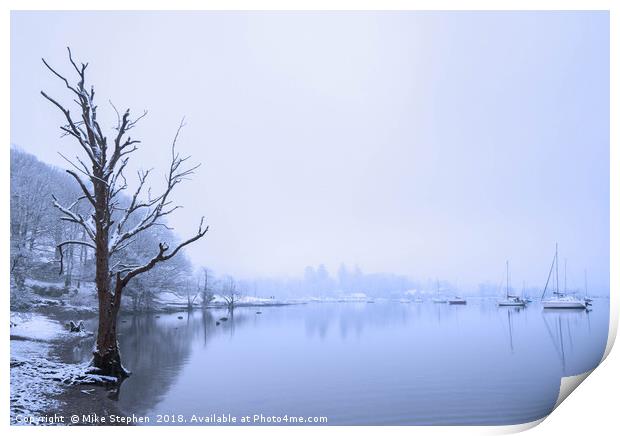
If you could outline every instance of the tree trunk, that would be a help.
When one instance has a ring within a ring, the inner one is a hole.
[[[99,305],[99,320],[96,347],[93,353],[94,354],[92,366],[98,368],[97,374],[116,377],[120,380],[131,374],[123,368],[118,347],[117,334],[117,319],[120,306],[120,298],[113,295],[108,291],[103,292],[98,283]],[[109,286],[109,281],[106,273],[106,281]],[[97,281],[99,284],[99,278],[97,275]]]
[[[71,287],[72,282],[73,278],[74,258],[74,254],[73,245],[70,245],[68,250],[67,251],[67,271],[65,275],[65,279],[64,284],[67,289]]]
[[[111,306],[107,305],[109,309],[104,316],[100,309],[100,320],[98,329],[97,344],[94,354],[93,362],[93,366],[98,368],[97,374],[115,377],[121,380],[130,374],[123,368],[119,351],[116,333],[118,311],[114,310],[109,310]]]
[[[80,289],[84,267],[86,261],[87,253],[85,253],[85,246],[81,244],[80,248],[79,261],[79,273],[77,283],[77,288]],[[81,241],[86,241],[86,233],[84,229],[82,229]]]
[[[106,225],[108,211],[106,202],[107,194],[107,185],[98,182],[95,187],[95,196],[97,200],[97,205],[95,212],[97,230],[96,237],[96,274],[95,279],[99,303],[99,319],[96,346],[93,352],[93,366],[98,368],[97,374],[116,377],[120,380],[130,375],[122,366],[116,333],[118,312],[120,308],[122,285],[117,282],[113,296],[111,290],[109,263],[109,248],[108,244],[109,238],[108,229]]]

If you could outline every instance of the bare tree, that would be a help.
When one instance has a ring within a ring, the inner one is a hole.
[[[200,293],[199,283],[195,283],[191,278],[190,280],[186,280],[186,286],[187,308],[188,312],[191,312],[194,308],[194,304]],[[193,286],[196,284],[196,287]]]
[[[222,296],[230,312],[233,311],[241,296],[241,295],[237,287],[236,281],[230,276],[226,276],[222,281]]]
[[[185,168],[186,157],[182,157],[174,150],[183,122],[178,128],[173,140],[171,162],[166,175],[166,184],[161,195],[151,195],[149,190],[146,200],[140,197],[151,170],[138,172],[138,185],[128,205],[122,205],[121,194],[128,188],[124,172],[130,157],[140,142],[127,134],[146,113],[132,119],[128,108],[121,116],[112,105],[117,115],[117,123],[113,137],[108,140],[97,120],[94,87],[86,87],[86,74],[87,64],[77,64],[68,48],[69,61],[77,76],[77,84],[72,84],[43,59],[45,65],[54,76],[61,80],[72,95],[80,117],[75,119],[68,108],[41,90],[42,95],[62,112],[65,122],[61,127],[63,135],[73,138],[82,149],[83,157],[76,156],[73,161],[65,158],[72,168],[67,170],[79,186],[82,193],[71,205],[61,205],[54,196],[54,205],[63,215],[61,219],[81,226],[87,234],[86,240],[65,240],[57,245],[60,255],[61,274],[63,267],[63,248],[72,245],[82,245],[95,250],[96,269],[95,276],[99,307],[99,319],[96,345],[92,364],[100,374],[123,378],[130,374],[122,367],[117,340],[117,319],[123,291],[131,279],[150,270],[159,263],[169,260],[185,246],[198,240],[206,234],[208,227],[204,227],[202,218],[196,234],[171,249],[166,242],[159,242],[157,251],[150,260],[142,264],[111,263],[114,256],[126,248],[138,234],[154,226],[163,225],[162,219],[180,206],[173,206],[170,197],[174,188],[192,174],[197,167]],[[88,217],[74,211],[74,205],[82,201],[88,202],[94,212]],[[135,216],[140,216],[135,225],[129,225]]]
[[[207,267],[203,267],[204,278],[204,282],[203,287],[201,291],[201,295],[202,305],[205,309],[215,298],[210,281],[211,275],[211,271]]]

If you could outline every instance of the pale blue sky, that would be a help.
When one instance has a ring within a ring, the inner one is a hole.
[[[234,13],[230,12],[144,13],[13,12],[11,38],[11,142],[49,162],[64,167],[56,152],[79,152],[69,139],[59,139],[60,115],[37,94],[43,88],[66,101],[69,97],[39,62],[42,56],[69,74],[64,46],[71,45],[77,58],[90,62],[90,79],[96,85],[102,111],[108,111],[108,97],[118,106],[151,112],[133,134],[145,141],[133,167],[164,169],[173,132],[183,115],[188,122],[179,146],[204,164],[193,180],[180,189],[176,198],[186,207],[171,221],[182,234],[192,234],[202,213],[213,227],[205,240],[188,250],[196,263],[243,276],[300,274],[306,264],[325,263],[333,273],[341,261],[372,271],[391,271],[422,279],[437,276],[466,285],[501,278],[505,259],[511,259],[513,282],[543,286],[556,240],[560,243],[560,258],[568,257],[568,280],[581,287],[584,267],[592,285],[606,292],[609,285],[609,18],[606,12],[426,12]]]

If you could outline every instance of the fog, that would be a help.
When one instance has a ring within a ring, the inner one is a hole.
[[[608,293],[609,284],[609,16],[606,12],[464,13],[312,12],[161,12],[157,13],[13,12],[11,22],[11,142],[45,161],[65,168],[59,150],[70,157],[80,152],[76,144],[60,135],[61,114],[39,95],[41,88],[67,102],[69,94],[41,63],[41,57],[70,75],[65,48],[69,44],[76,58],[89,63],[89,76],[99,99],[100,113],[114,124],[115,116],[108,99],[120,108],[131,107],[136,115],[148,108],[149,114],[131,134],[143,141],[131,168],[157,168],[154,189],[162,183],[173,136],[183,115],[187,120],[178,148],[203,164],[192,180],[181,185],[174,199],[185,207],[168,220],[183,237],[194,233],[203,214],[211,227],[207,237],[187,249],[193,263],[244,278],[303,277],[305,266],[324,264],[334,277],[341,262],[369,273],[389,272],[422,281],[440,278],[470,289],[485,281],[500,282],[508,258],[514,283],[543,286],[558,241],[561,259],[568,259],[568,286],[581,287],[585,268],[593,293]]]

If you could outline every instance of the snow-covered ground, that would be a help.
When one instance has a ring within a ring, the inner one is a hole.
[[[76,337],[76,335],[87,336],[89,332],[71,333],[61,324],[42,315],[34,313],[12,313],[11,315],[10,342],[11,351],[10,374],[10,408],[12,424],[25,424],[23,417],[29,417],[44,413],[48,413],[60,404],[55,397],[63,392],[63,384],[70,384],[82,377],[86,368],[82,365],[68,364],[60,362],[50,354],[54,343]]]
[[[342,293],[337,296],[333,297],[308,297],[306,301],[313,302],[365,302],[378,300],[378,299],[370,297],[366,294],[362,292],[354,292],[352,293]]]
[[[26,279],[26,289],[20,298],[29,302],[26,308],[55,306],[82,312],[96,312],[97,302],[96,290],[93,283],[83,282],[80,289],[72,288],[63,292],[62,296],[55,296],[47,295],[47,291],[59,291],[64,289],[64,283],[50,282]],[[241,296],[235,303],[239,306],[263,306],[297,304],[313,301],[362,301],[366,299],[366,295],[361,293],[354,293],[341,298],[325,299],[300,298],[292,299],[280,299],[255,296]],[[154,294],[152,310],[159,311],[185,309],[188,305],[188,294],[171,290],[160,290]],[[227,302],[224,296],[216,294],[213,300],[209,303],[209,307],[225,306]],[[124,310],[132,311],[130,297],[124,297],[123,302]],[[200,296],[192,294],[189,298],[196,307],[201,305]]]
[[[11,338],[18,337],[28,341],[48,341],[58,337],[64,333],[60,324],[41,315],[33,313],[11,313],[11,328],[10,330]]]
[[[19,292],[12,289],[11,300],[11,310],[29,310],[34,308],[61,307],[81,312],[96,312],[97,298],[94,284],[86,282],[79,289],[75,288],[65,289],[64,283],[29,279],[26,279],[24,289]]]
[[[29,287],[37,286],[41,288],[49,288],[60,289],[64,288],[64,283],[60,282],[53,282],[37,280],[31,278],[27,278],[26,280],[25,278],[25,285]]]
[[[186,295],[182,295],[169,291],[161,291],[156,296],[156,300],[162,307],[187,307],[188,300]],[[249,296],[243,296],[238,299],[236,304],[240,306],[253,306],[276,305],[293,304],[300,301],[285,300],[281,300],[269,298]],[[226,303],[224,296],[216,294],[210,304],[212,306],[225,305]],[[196,299],[199,303],[199,299]]]

